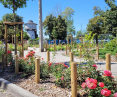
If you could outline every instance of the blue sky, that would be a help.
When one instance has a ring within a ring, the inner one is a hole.
[[[85,30],[87,26],[89,19],[93,18],[94,16],[93,17],[94,10],[91,10],[95,7],[93,6],[98,6],[102,9],[104,10],[106,9],[105,6],[107,6],[108,8],[108,6],[105,2],[105,0],[42,0],[42,13],[43,21],[44,21],[47,15],[53,11],[56,6],[56,5],[61,6],[61,11],[64,11],[66,7],[71,7],[75,12],[73,17],[74,21],[74,26],[76,29],[76,31],[81,30],[81,23],[82,25],[82,30]],[[26,23],[30,20],[33,20],[33,22],[38,24],[37,27],[37,33],[39,36],[39,15],[38,11],[39,13],[38,6],[38,0],[33,0],[35,1],[30,0],[28,1],[27,2],[27,7],[25,8],[21,8],[16,11],[16,13],[20,16],[24,17],[23,20],[24,23]],[[1,17],[8,13],[12,13],[12,10],[8,9],[9,8],[4,8],[4,7],[0,2],[0,20],[3,18]],[[49,37],[47,36],[43,35],[45,36],[43,37]]]

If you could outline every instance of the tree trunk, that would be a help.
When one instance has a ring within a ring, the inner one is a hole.
[[[98,35],[96,35],[96,47],[98,47]]]
[[[15,34],[14,38],[15,50],[15,55],[17,55],[17,48],[16,35],[16,26],[14,24],[14,34]],[[14,0],[13,1],[13,13],[14,23],[15,21],[15,11],[14,4]]]

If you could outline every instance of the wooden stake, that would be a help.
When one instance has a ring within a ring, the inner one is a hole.
[[[77,52],[78,50],[78,44],[77,46]]]
[[[61,51],[62,49],[62,43],[61,45]]]
[[[70,62],[73,62],[74,60],[73,56],[73,52],[70,52]]]
[[[80,59],[81,57],[81,47],[79,48],[80,50]]]
[[[18,55],[15,55],[15,74],[18,74],[19,72],[18,59]]]
[[[99,60],[99,47],[97,47],[97,60]]]
[[[71,46],[69,46],[69,55],[70,57],[71,47]]]
[[[110,70],[111,72],[111,55],[110,54],[106,54],[106,70]]]
[[[54,45],[54,51],[55,49],[55,43]]]
[[[71,64],[71,91],[72,97],[77,97],[77,63],[73,62]]]
[[[12,36],[12,46],[13,44],[13,34]]]
[[[73,51],[74,49],[74,43],[73,45]]]
[[[67,54],[67,44],[66,46],[66,56]]]
[[[23,25],[21,25],[21,40],[22,50],[21,51],[22,55],[20,56],[24,57],[24,53],[23,44]],[[22,20],[21,21],[22,23]]]
[[[51,52],[47,51],[47,62],[51,61],[50,60],[50,53]]]
[[[38,83],[40,82],[40,60],[41,59],[37,58],[35,60],[35,82]]]

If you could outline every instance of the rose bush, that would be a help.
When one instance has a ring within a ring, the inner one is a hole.
[[[83,82],[81,86],[83,90],[84,88],[85,90],[85,91],[89,92],[88,95],[90,97],[104,97],[102,96],[109,97],[116,97],[116,93],[114,92],[117,92],[117,88],[116,84],[113,79],[113,77],[111,77],[112,75],[111,71],[105,70],[104,72],[105,76],[101,76],[99,81],[99,79],[97,79],[89,78],[89,77],[84,81],[86,82]],[[100,82],[101,81],[103,82]]]

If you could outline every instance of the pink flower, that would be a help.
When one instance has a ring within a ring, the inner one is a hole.
[[[101,83],[100,81],[99,86],[103,88],[104,87],[104,83],[102,81]]]
[[[89,82],[90,82],[90,78],[87,78],[85,81],[86,83]]]
[[[111,76],[112,75],[111,71],[107,70],[105,70],[104,73],[106,76]]]
[[[66,65],[63,66],[66,68],[68,68],[68,66]]]
[[[105,96],[110,96],[111,95],[111,91],[106,88],[101,90],[101,94]]]
[[[115,93],[114,93],[113,97],[117,97],[117,92]]]
[[[31,63],[28,64],[31,65]]]
[[[60,63],[55,63],[55,65],[58,65]]]
[[[88,84],[88,88],[90,89],[94,89],[98,86],[97,85],[93,83],[89,83],[91,84]]]
[[[97,84],[97,80],[95,79],[93,79],[93,83],[96,84]]]
[[[43,57],[42,60],[44,59]]]
[[[35,54],[35,51],[31,52],[34,54]]]
[[[49,65],[50,67],[52,63],[49,63]]]
[[[11,63],[10,61],[9,65],[13,64]]]
[[[20,56],[19,59],[22,59]]]
[[[7,50],[7,54],[10,54],[11,53],[10,49],[8,52]]]
[[[115,77],[111,75],[111,78],[113,78]]]
[[[84,82],[83,82],[81,86],[82,86],[83,89],[88,85]]]
[[[93,64],[92,66],[96,68],[97,70],[97,65]]]
[[[64,80],[64,77],[61,77],[61,80]]]

